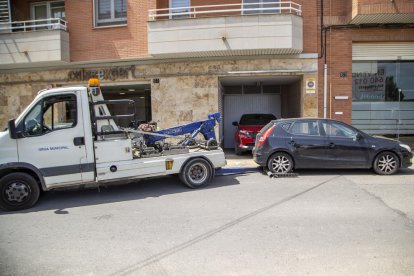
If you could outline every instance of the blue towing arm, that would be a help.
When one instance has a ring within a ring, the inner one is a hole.
[[[214,129],[216,123],[220,123],[221,119],[220,113],[212,113],[208,115],[208,119],[187,124],[156,131],[154,133],[158,134],[162,134],[172,136],[178,136],[187,134],[191,134],[191,137],[194,138],[200,133],[201,133],[206,141],[212,139],[216,140],[216,137]],[[166,137],[150,135],[146,139],[146,144],[153,144],[157,141],[165,139]]]

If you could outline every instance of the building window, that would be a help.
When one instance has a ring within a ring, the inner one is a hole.
[[[118,25],[123,25],[127,24],[127,0],[95,0],[95,27],[107,26]]]
[[[61,28],[59,20],[51,20],[54,19],[60,19],[65,20],[65,1],[49,1],[36,3],[31,4],[31,19],[36,21],[32,25],[32,30],[55,29],[59,29]]]
[[[280,13],[280,0],[243,0],[243,14],[259,14],[276,13]]]
[[[353,94],[353,102],[393,102],[414,101],[414,78],[412,77],[414,74],[414,61],[354,61],[352,68]]]
[[[50,2],[46,2],[36,3],[32,4],[31,15],[31,16],[33,20],[37,20],[55,18],[59,18],[65,20],[65,5],[64,1],[48,1]]]
[[[169,17],[173,19],[185,18],[189,18],[190,16],[189,11],[190,13],[190,7],[191,5],[190,0],[170,0],[170,13],[173,14]]]

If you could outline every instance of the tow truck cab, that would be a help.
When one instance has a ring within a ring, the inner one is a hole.
[[[37,96],[16,120],[9,120],[8,129],[0,133],[0,207],[7,210],[18,210],[31,207],[37,200],[40,190],[45,191],[61,187],[74,186],[90,183],[98,183],[171,174],[180,174],[180,179],[191,188],[206,186],[214,175],[214,168],[225,166],[224,152],[219,148],[214,150],[188,149],[176,152],[168,152],[145,156],[141,154],[131,135],[122,132],[116,124],[107,107],[108,101],[104,101],[96,82],[91,88],[76,87],[52,89],[39,92]]]

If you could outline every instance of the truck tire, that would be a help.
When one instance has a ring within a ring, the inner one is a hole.
[[[179,175],[180,179],[184,184],[193,189],[207,186],[211,180],[213,176],[213,167],[209,162],[204,159],[200,158],[196,158],[187,162],[184,166]]]
[[[0,179],[0,190],[1,194],[0,199],[0,208],[10,211],[14,211],[26,209],[32,207],[37,201],[39,197],[40,191],[39,186],[37,182],[33,177],[26,173],[16,172],[7,175]]]

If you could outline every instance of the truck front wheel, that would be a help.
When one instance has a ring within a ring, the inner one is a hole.
[[[213,168],[209,162],[201,158],[197,158],[189,161],[185,164],[182,170],[179,175],[181,181],[189,187],[192,188],[199,188],[207,186],[211,180],[213,176]]]
[[[15,172],[17,173],[11,173],[7,175],[0,179],[0,190],[1,194],[0,199],[0,208],[10,211],[15,211],[29,208],[33,206],[37,201],[39,197],[40,191],[39,187],[36,181],[33,177],[26,173]]]

